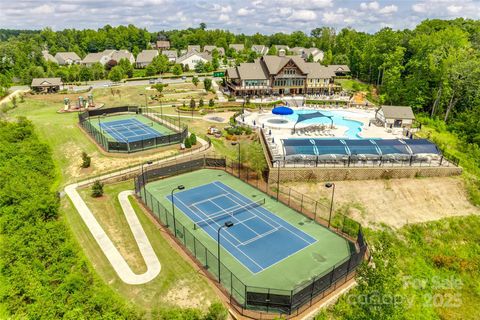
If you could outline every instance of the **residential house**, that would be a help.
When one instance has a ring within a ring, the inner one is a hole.
[[[188,65],[188,66],[190,70],[194,69],[197,64],[201,61],[205,63],[211,61],[212,57],[209,53],[205,52],[200,53],[195,51],[192,51],[188,52],[184,55],[180,57],[176,60],[176,63],[184,65]]]
[[[290,48],[289,51],[294,55],[302,56],[303,57],[305,49],[304,47],[292,47],[294,48]]]
[[[329,65],[328,67],[334,72],[336,76],[345,76],[349,74],[351,72],[348,66],[346,65]]]
[[[206,52],[212,54],[215,49],[216,49],[220,56],[224,56],[225,54],[225,49],[223,47],[219,47],[212,45],[207,45],[203,47],[203,52]]]
[[[49,50],[43,50],[42,53],[42,55],[45,61],[50,62],[57,63],[58,65],[58,62],[53,55],[52,55],[47,51]]]
[[[32,78],[31,88],[34,92],[41,93],[51,93],[58,92],[63,84],[61,78],[34,78],[33,80]]]
[[[188,45],[187,48],[187,52],[191,52],[194,51],[198,53],[202,52],[201,51],[201,49],[200,45]]]
[[[74,52],[58,52],[55,56],[55,58],[58,62],[59,65],[67,65],[78,64],[80,63],[82,59]]]
[[[334,84],[333,80],[335,76],[333,69],[323,66],[318,63],[310,63],[298,56],[281,56],[265,55],[251,63],[242,63],[238,66],[226,69],[226,78],[227,86],[233,95],[268,95],[272,94],[276,95],[289,94],[331,94],[335,91],[339,91],[340,87]]]
[[[288,46],[286,45],[274,45],[274,47],[275,47],[277,51],[284,50],[285,50],[285,52],[289,51],[290,50]]]
[[[243,51],[244,49],[244,44],[230,44],[229,47],[230,48],[237,52]]]
[[[171,62],[175,62],[178,56],[178,54],[176,50],[163,50],[161,54],[167,57],[170,63]]]
[[[102,52],[94,53],[90,53],[81,61],[82,65],[91,66],[97,62],[103,65],[107,64],[108,62],[112,60],[118,63],[122,59],[127,59],[131,64],[135,63],[135,59],[132,53],[127,50],[117,50],[107,49]]]
[[[323,61],[324,56],[324,52],[321,50],[317,48],[306,48],[308,49],[304,49],[302,58],[303,57],[306,61],[310,56],[311,55],[313,59],[313,62],[316,62]]]
[[[160,55],[159,54],[157,50],[144,50],[138,54],[135,64],[136,66],[136,68],[144,68],[150,64],[156,56]]]
[[[157,40],[155,45],[157,49],[163,51],[161,50],[166,50],[170,49],[170,42],[167,40]]]
[[[385,127],[392,128],[410,128],[415,120],[415,116],[411,107],[405,106],[387,106],[383,105],[376,111],[375,118],[379,123]]]
[[[124,59],[128,60],[131,64],[134,64],[135,62],[135,58],[133,54],[127,50],[114,50],[111,55],[111,60],[113,60],[117,62],[117,64],[120,60]]]
[[[252,45],[251,50],[252,48],[252,52],[253,51],[259,55],[263,55],[262,56],[267,54],[269,49],[264,45]]]

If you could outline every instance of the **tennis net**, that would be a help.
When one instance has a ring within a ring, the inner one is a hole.
[[[153,127],[153,122],[149,123],[129,124],[105,125],[104,132],[106,131],[108,133],[109,130],[118,131],[127,131],[133,129],[133,130],[137,129],[141,129],[145,127]]]
[[[263,206],[265,203],[265,199],[261,199],[261,200],[256,201],[246,205],[240,206],[236,206],[218,215],[211,217],[207,217],[207,219],[202,220],[195,223],[194,225],[195,229],[199,227],[206,226],[211,224],[215,224],[216,222],[224,219],[227,217],[232,217],[237,214],[250,210],[257,207]]]

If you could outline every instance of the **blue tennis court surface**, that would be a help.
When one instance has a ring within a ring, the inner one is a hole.
[[[119,142],[132,142],[150,139],[162,136],[162,134],[157,131],[147,124],[141,122],[134,118],[128,119],[118,120],[107,122],[101,122],[99,127]]]
[[[253,201],[219,181],[178,192],[174,194],[174,200],[175,206],[187,215],[195,224],[206,232],[217,242],[217,229],[227,221],[232,221],[235,225],[221,230],[221,246],[232,255],[253,273],[260,272],[316,242],[317,240],[277,216],[262,206],[260,201]],[[173,201],[169,194],[166,199]]]

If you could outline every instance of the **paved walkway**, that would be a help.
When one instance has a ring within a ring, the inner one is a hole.
[[[223,93],[220,89],[219,86],[213,78],[212,81],[212,86],[213,88],[216,92],[217,97],[219,102],[227,102],[228,100],[224,97]]]
[[[66,186],[65,191],[98,244],[121,280],[128,284],[143,284],[152,280],[160,273],[161,267],[160,263],[128,199],[129,195],[133,194],[133,191],[124,191],[119,194],[119,201],[128,223],[136,241],[147,268],[146,272],[142,274],[135,274],[96,219],[94,215],[88,207],[77,191],[78,187],[86,186],[97,180],[104,180],[130,174],[133,172],[140,172],[142,165],[121,170],[101,176],[92,178]],[[197,138],[202,147],[191,153],[167,158],[153,162],[153,164],[158,164],[189,156],[193,154],[200,154],[208,150],[209,146],[207,142],[201,138]]]
[[[148,282],[156,277],[159,273],[161,269],[160,263],[150,244],[136,215],[128,200],[128,195],[132,193],[131,191],[125,191],[119,194],[119,198],[121,206],[124,211],[127,221],[138,245],[140,251],[145,261],[148,270],[142,274],[135,274],[98,222],[93,214],[76,190],[78,184],[73,184],[66,187],[65,191],[72,201],[78,212],[89,229],[95,239],[121,280],[128,284],[142,284]]]
[[[14,91],[0,100],[0,105],[10,102],[14,96],[18,97],[20,95],[29,91],[29,89],[18,89]]]

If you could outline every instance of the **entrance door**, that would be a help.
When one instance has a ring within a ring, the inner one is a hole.
[[[398,127],[397,128],[402,126],[402,120],[395,120],[394,123],[394,127]]]

